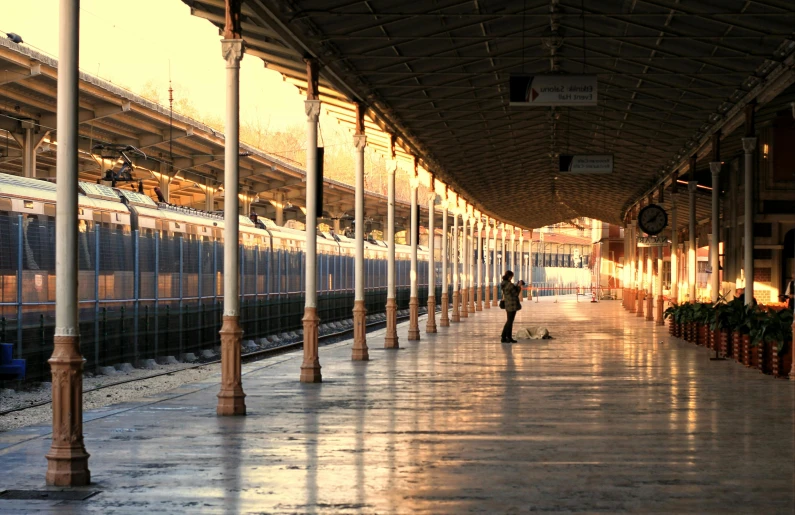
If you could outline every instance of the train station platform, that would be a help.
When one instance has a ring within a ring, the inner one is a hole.
[[[101,492],[81,501],[0,501],[0,512],[119,513],[506,513],[533,511],[607,513],[792,513],[795,506],[793,449],[794,383],[765,376],[729,361],[711,363],[708,351],[669,336],[666,329],[627,314],[618,302],[587,303],[545,298],[538,303],[526,301],[514,327],[548,325],[554,339],[503,345],[498,338],[505,312],[492,308],[413,343],[406,339],[407,324],[399,325],[400,350],[383,350],[383,332],[368,334],[371,362],[351,362],[350,341],[320,348],[323,384],[300,384],[298,378],[300,352],[244,365],[243,380],[249,414],[245,417],[216,417],[217,377],[136,402],[86,412],[84,430],[94,484],[69,491]],[[32,427],[0,434],[0,489],[43,489],[50,427]]]

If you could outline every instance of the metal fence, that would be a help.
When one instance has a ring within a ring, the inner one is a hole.
[[[81,353],[87,359],[86,370],[93,371],[102,366],[172,355],[194,353],[220,345],[218,331],[222,323],[223,243],[199,237],[166,235],[146,229],[139,231],[81,221],[78,240],[78,288]],[[48,380],[54,330],[55,286],[55,225],[52,217],[0,213],[0,341],[15,344],[16,355],[27,360],[28,380]],[[301,329],[304,307],[305,257],[303,251],[240,245],[241,322],[245,338],[250,339]],[[323,323],[352,318],[354,256],[326,252],[318,255],[318,313]],[[374,256],[365,261],[366,305],[369,314],[384,313],[386,300],[386,252],[383,259]],[[408,309],[410,260],[401,258],[396,264],[396,296],[399,310]],[[427,299],[427,262],[419,261],[419,299]],[[437,305],[441,294],[438,286]]]

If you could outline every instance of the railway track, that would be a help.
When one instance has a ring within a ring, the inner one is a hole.
[[[220,363],[220,358],[210,361],[174,370],[162,372],[145,376],[113,382],[85,390],[83,394],[117,386],[151,379],[177,373],[182,371],[196,369]],[[243,354],[241,358],[243,363],[253,362],[303,348],[303,341],[291,343]],[[330,344],[353,333],[353,327],[344,330],[319,336],[319,343]],[[47,400],[25,406],[0,411],[0,417],[13,413],[23,412],[23,411],[51,404],[52,400]],[[385,320],[366,324],[367,332],[373,331],[385,326]],[[397,316],[397,322],[407,320],[409,316]]]

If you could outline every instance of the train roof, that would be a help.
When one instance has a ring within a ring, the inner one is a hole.
[[[56,185],[49,181],[0,173],[0,195],[50,203],[54,204],[56,200]],[[129,212],[126,206],[120,202],[117,194],[115,201],[102,198],[94,198],[78,193],[78,206],[94,209],[118,212]]]

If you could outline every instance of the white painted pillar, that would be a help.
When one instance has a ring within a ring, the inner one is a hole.
[[[410,281],[410,325],[408,333],[408,341],[418,341],[420,338],[418,323],[419,308],[418,293],[418,231],[419,227],[418,212],[418,191],[419,179],[415,176],[410,180],[411,190],[411,258]]]
[[[449,326],[449,315],[448,311],[449,299],[448,287],[449,283],[448,268],[449,259],[448,244],[448,240],[449,236],[448,232],[448,200],[445,198],[442,204],[443,208],[442,217],[442,236],[441,240],[442,276],[441,311],[440,326],[445,327]]]
[[[493,282],[492,291],[493,291],[492,306],[498,306],[499,301],[498,296],[498,287],[500,283],[500,278],[498,268],[498,248],[497,243],[498,229],[497,222],[495,219],[494,224],[494,251],[492,263],[492,278]]]
[[[513,271],[516,278],[517,271],[515,265],[516,245],[516,232],[515,228],[512,228],[510,236],[510,250],[508,255],[509,263],[509,269]]]
[[[78,83],[80,0],[59,0],[59,50],[57,94],[57,130],[58,137],[56,174],[57,178],[56,197],[56,292],[54,350],[49,361],[52,373],[52,444],[46,456],[47,461],[46,484],[57,486],[83,486],[90,483],[90,472],[88,468],[88,457],[83,441],[82,385],[84,360],[80,352],[78,312],[78,272],[77,251],[78,229],[78,162],[79,110]]]
[[[468,252],[469,271],[468,274],[469,279],[468,284],[469,290],[468,294],[469,302],[469,313],[475,313],[476,309],[475,305],[476,293],[476,281],[475,268],[476,264],[475,247],[476,243],[475,232],[477,220],[474,215],[470,217],[470,236]]]
[[[743,137],[742,141],[745,157],[744,162],[745,166],[744,181],[744,237],[743,241],[744,259],[745,293],[745,304],[748,305],[752,304],[754,296],[754,259],[753,255],[754,247],[754,223],[755,217],[753,200],[754,184],[753,175],[754,163],[754,153],[757,143],[757,137]]]
[[[518,244],[518,257],[519,267],[518,265],[519,272],[518,276],[520,280],[525,280],[525,268],[524,251],[523,253],[524,245],[524,233],[523,229],[520,229],[519,239]],[[522,301],[524,300],[524,291],[520,292],[519,300]]]
[[[671,229],[672,233],[671,238],[671,256],[670,260],[671,266],[671,297],[674,302],[679,302],[679,280],[678,233],[678,193],[671,193]]]
[[[399,341],[396,330],[397,303],[396,302],[396,275],[395,222],[395,196],[397,161],[392,159],[387,162],[388,179],[387,184],[388,207],[387,212],[388,257],[387,270],[387,286],[386,313],[387,319],[385,341],[385,348],[394,349],[399,348]]]
[[[469,318],[469,264],[471,260],[470,247],[470,241],[468,227],[470,216],[466,209],[462,215],[461,240],[461,259],[462,263],[461,270],[461,292],[460,299],[461,303],[460,310],[460,318]]]
[[[452,211],[453,218],[452,259],[452,265],[453,271],[452,275],[453,287],[453,302],[452,300],[453,307],[451,317],[451,322],[460,322],[460,301],[461,301],[459,285],[460,275],[460,264],[459,249],[460,245],[459,240],[460,236],[459,225],[459,217],[457,213],[457,206]]]
[[[429,218],[428,225],[428,253],[429,257],[428,262],[428,287],[427,312],[426,333],[437,333],[435,314],[435,282],[436,278],[435,263],[435,202],[434,179],[431,177],[431,184],[428,199]]]
[[[712,269],[712,273],[710,277],[711,295],[711,300],[713,303],[717,302],[720,291],[719,248],[720,240],[720,181],[721,161],[710,162],[710,167],[712,179],[712,187],[711,222],[712,236],[710,242],[710,264]]]
[[[319,360],[318,344],[319,318],[317,311],[317,220],[318,182],[319,168],[317,160],[317,145],[318,123],[321,106],[321,100],[310,99],[305,101],[305,112],[307,116],[306,173],[306,222],[305,227],[306,241],[305,264],[305,306],[303,322],[304,338],[304,352],[300,378],[300,382],[311,383],[323,382]]]
[[[696,201],[697,181],[688,181],[689,205],[689,213],[688,255],[688,287],[689,302],[696,302],[696,269],[697,263],[696,230]]]
[[[226,108],[224,158],[224,237],[223,324],[219,332],[221,341],[221,388],[218,395],[217,414],[222,416],[246,415],[245,395],[242,388],[241,365],[241,354],[242,332],[239,321],[240,314],[239,231],[239,83],[240,60],[243,58],[244,44],[242,39],[222,39],[222,55],[226,62]]]
[[[484,264],[483,253],[483,240],[482,236],[483,224],[482,220],[477,220],[477,247],[475,251],[476,261],[476,279],[477,283],[476,287],[477,291],[476,306],[476,311],[482,311],[483,295],[483,268]]]
[[[354,342],[352,348],[352,361],[369,361],[369,354],[366,342],[365,276],[364,271],[364,195],[364,152],[367,141],[364,133],[354,135],[355,157],[355,250],[354,273],[354,305],[353,310],[354,334]]]
[[[502,269],[499,274],[500,276],[504,275],[507,270],[509,270],[508,255],[506,243],[507,231],[507,227],[503,222],[502,227]]]

